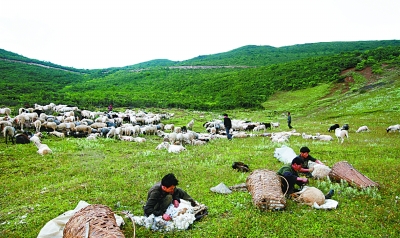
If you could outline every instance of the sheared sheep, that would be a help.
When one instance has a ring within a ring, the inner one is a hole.
[[[390,132],[394,132],[398,130],[400,133],[400,124],[395,124],[397,125],[392,125],[390,126],[386,129],[387,133]]]
[[[342,141],[340,142],[343,143],[345,137],[349,138],[348,133],[348,131],[347,130],[343,130],[340,128],[336,128],[335,130],[335,134],[338,139],[338,142]]]
[[[164,149],[164,148],[168,150],[169,153],[179,153],[187,149],[185,148],[181,145],[177,145],[171,144],[167,142],[163,142],[159,144],[156,148],[158,150]]]
[[[4,134],[6,145],[8,142],[8,140],[11,140],[13,145],[14,144],[15,144],[14,138],[16,133],[16,131],[14,127],[10,126],[5,126],[3,130],[3,136]]]
[[[358,133],[361,132],[369,132],[369,130],[367,126],[361,126],[361,128],[360,126],[356,132]]]

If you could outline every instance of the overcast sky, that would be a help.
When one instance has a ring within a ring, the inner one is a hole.
[[[400,1],[394,0],[258,0],[123,0],[1,0],[0,9],[0,48],[31,58],[74,68],[89,69],[127,66],[155,59],[167,59],[177,61],[190,59],[198,56],[226,52],[247,45],[268,45],[276,47],[307,43],[341,41],[380,40],[400,40]]]

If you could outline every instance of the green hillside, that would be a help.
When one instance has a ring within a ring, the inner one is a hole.
[[[400,41],[369,41],[367,42],[339,42],[298,45],[278,48],[262,46],[247,46],[224,53],[214,55],[198,57],[187,61],[177,62],[166,60],[155,60],[131,66],[94,70],[69,69],[46,62],[42,63],[2,50],[0,56],[0,86],[3,90],[0,95],[1,106],[18,107],[29,105],[51,103],[77,105],[86,109],[104,108],[111,102],[117,107],[143,108],[148,107],[171,108],[182,108],[202,110],[223,110],[241,108],[265,108],[269,98],[278,92],[293,91],[344,82],[349,75],[355,80],[353,88],[363,88],[360,92],[371,90],[370,83],[360,72],[368,67],[376,79],[376,87],[386,87],[381,75],[393,73],[399,67]],[[348,69],[355,69],[349,73],[343,74]]]

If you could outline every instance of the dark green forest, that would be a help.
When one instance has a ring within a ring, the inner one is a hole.
[[[372,67],[372,72],[378,75],[389,69],[400,66],[400,40],[382,41],[338,42],[296,45],[277,48],[268,46],[245,46],[228,52],[198,57],[184,61],[171,61],[163,58],[125,67],[92,70],[71,68],[27,58],[0,48],[0,107],[25,107],[37,103],[43,105],[50,103],[76,105],[83,109],[105,108],[111,102],[115,107],[138,108],[154,107],[165,108],[180,108],[202,110],[211,110],[245,108],[259,108],[274,92],[295,90],[313,87],[320,84],[344,82],[343,71],[348,69],[361,70],[367,67]]]

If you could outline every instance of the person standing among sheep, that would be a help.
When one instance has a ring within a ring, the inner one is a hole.
[[[232,128],[232,124],[231,119],[227,116],[229,115],[225,113],[224,115],[223,113],[224,119],[224,125],[225,127],[228,140],[231,140],[232,139],[232,135],[230,133],[230,129]]]
[[[310,149],[307,147],[301,147],[300,152],[300,154],[295,158],[299,158],[303,161],[302,166],[302,168],[298,171],[301,173],[307,174],[305,175],[308,177],[312,177],[311,171],[312,173],[313,169],[314,168],[309,168],[308,163],[310,161],[315,162],[315,163],[324,165],[321,161],[309,155]]]
[[[155,184],[148,192],[147,201],[144,207],[143,206],[145,216],[150,216],[152,213],[156,216],[162,216],[163,220],[169,221],[171,219],[170,215],[165,213],[167,209],[171,203],[176,207],[178,207],[181,199],[189,201],[193,207],[197,205],[193,198],[189,195],[183,190],[176,187],[178,185],[178,181],[173,173],[169,173],[162,178],[161,182]]]
[[[287,121],[289,129],[290,129],[294,128],[291,126],[291,114],[289,111],[288,114]]]
[[[108,112],[111,112],[113,109],[113,107],[111,103],[108,107]]]

